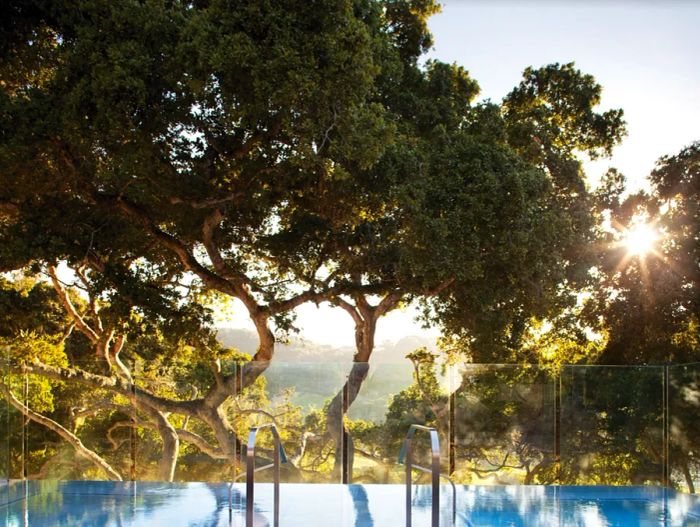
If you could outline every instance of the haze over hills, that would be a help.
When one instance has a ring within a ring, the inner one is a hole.
[[[323,344],[300,338],[292,338],[288,344],[277,343],[275,350],[274,362],[315,362],[328,363],[332,362],[343,363],[351,362],[355,349],[351,346],[335,346]],[[434,352],[437,351],[436,341],[432,338],[418,335],[409,335],[394,342],[386,341],[377,344],[371,360],[371,364],[392,363],[403,363],[407,354],[420,347],[425,347]],[[258,339],[254,331],[237,328],[218,328],[218,339],[225,347],[233,347],[242,352],[253,355],[257,349]]]
[[[304,414],[315,409],[320,409],[341,390],[351,366],[354,350],[353,346],[335,346],[323,344],[300,338],[294,338],[287,344],[277,344],[274,359],[265,373],[266,390],[271,401],[281,401],[290,396],[291,402],[300,406]],[[370,372],[348,414],[351,419],[362,419],[379,423],[384,421],[392,396],[409,386],[413,381],[413,366],[405,357],[418,347],[426,347],[432,351],[437,351],[435,339],[426,336],[410,335],[395,342],[385,341],[377,345],[372,357]],[[256,351],[258,340],[254,331],[236,328],[218,328],[218,339],[224,346],[233,347],[252,356]]]

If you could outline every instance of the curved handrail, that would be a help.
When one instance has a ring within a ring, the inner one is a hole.
[[[447,476],[441,474],[440,469],[440,445],[438,432],[434,427],[412,424],[407,433],[404,443],[400,452],[398,461],[400,464],[405,462],[406,468],[406,526],[411,527],[412,520],[411,507],[411,498],[412,470],[415,469],[431,474],[432,498],[432,515],[431,523],[432,527],[439,527],[439,516],[440,494],[439,479],[442,477],[448,480],[452,487],[453,495],[452,520],[452,524],[455,525],[456,519],[456,487],[453,481]],[[425,467],[418,465],[414,465],[412,461],[412,443],[414,435],[418,431],[424,431],[429,433],[431,442],[431,464],[430,468]]]
[[[246,527],[253,527],[254,499],[254,473],[273,467],[274,497],[274,507],[273,511],[274,517],[273,523],[274,527],[279,527],[279,511],[280,467],[280,463],[287,463],[287,458],[277,428],[273,423],[269,423],[256,427],[252,427],[249,431],[246,453]],[[274,446],[273,462],[255,469],[255,452],[257,437],[259,430],[269,428],[273,436]],[[228,506],[231,507],[231,501]]]

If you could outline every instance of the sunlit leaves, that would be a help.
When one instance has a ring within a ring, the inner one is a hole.
[[[651,192],[628,196],[624,201],[610,200],[610,218],[614,230],[619,232],[619,239],[611,239],[601,250],[601,280],[589,312],[599,315],[602,324],[610,334],[610,340],[602,359],[608,362],[648,362],[697,360],[697,326],[699,270],[700,253],[697,234],[700,224],[699,203],[697,186],[699,165],[697,143],[693,143],[674,156],[663,156],[650,176]]]

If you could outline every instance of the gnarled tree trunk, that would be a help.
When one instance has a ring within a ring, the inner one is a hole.
[[[369,363],[374,347],[377,320],[387,312],[398,304],[400,297],[392,294],[387,296],[376,306],[371,306],[364,296],[360,295],[356,296],[354,305],[341,299],[337,300],[337,304],[348,312],[352,317],[355,324],[355,338],[356,352],[353,358],[353,365],[342,388],[331,401],[327,413],[327,432],[334,442],[335,454],[333,477],[347,483],[351,482],[352,478],[354,461],[354,448],[353,441],[344,424],[344,417],[356,399],[363,384],[369,373]]]

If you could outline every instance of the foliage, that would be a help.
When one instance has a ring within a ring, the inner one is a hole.
[[[52,290],[48,287],[35,287],[35,279],[18,277],[15,281],[0,277],[0,336],[9,337],[21,330],[45,334],[53,334],[61,331],[67,321],[65,314],[54,299]]]

